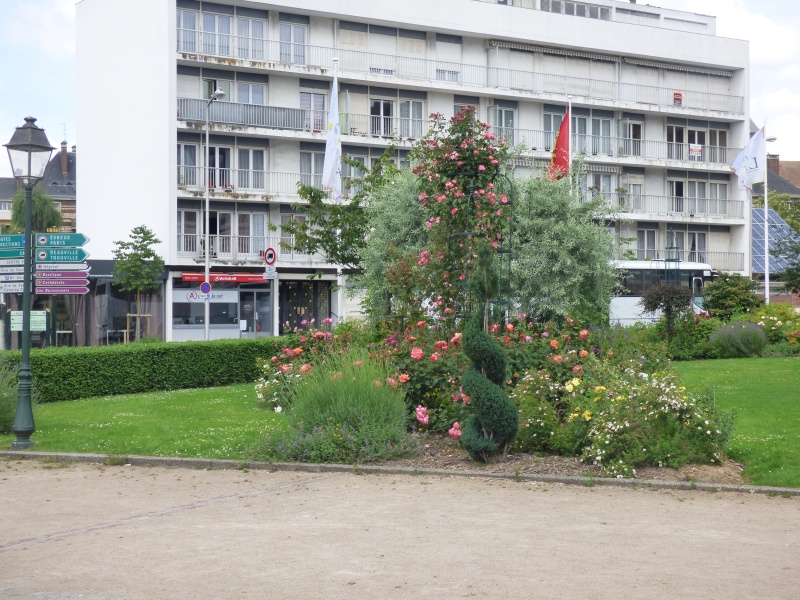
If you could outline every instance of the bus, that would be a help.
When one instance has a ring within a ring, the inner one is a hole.
[[[660,313],[647,313],[643,311],[640,302],[645,291],[660,282],[675,283],[688,287],[692,290],[694,298],[694,311],[702,314],[703,286],[716,278],[717,272],[708,264],[704,263],[657,259],[648,261],[638,260],[616,260],[612,262],[621,273],[621,283],[624,290],[620,295],[612,297],[610,309],[610,324],[615,325],[631,325],[637,322],[648,323],[657,322],[660,318]]]

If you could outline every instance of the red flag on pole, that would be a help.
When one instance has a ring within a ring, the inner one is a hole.
[[[565,114],[560,124],[552,154],[551,162],[547,170],[547,179],[556,180],[560,179],[568,173],[570,165],[569,137],[570,121],[570,111],[568,110]]]

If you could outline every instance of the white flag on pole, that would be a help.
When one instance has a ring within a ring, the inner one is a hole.
[[[733,162],[730,167],[736,174],[739,179],[739,189],[750,189],[753,183],[757,183],[764,182],[766,174],[766,164],[764,164],[766,155],[765,132],[762,127],[750,140],[746,146]]]
[[[334,202],[338,202],[342,199],[341,178],[341,157],[342,153],[338,103],[338,78],[334,74],[327,126],[327,136],[322,178],[322,185],[332,194]]]

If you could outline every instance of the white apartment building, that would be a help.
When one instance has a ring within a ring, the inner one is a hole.
[[[401,3],[363,0],[225,0],[82,0],[77,7],[78,124],[82,148],[77,229],[92,238],[87,248],[95,259],[110,259],[114,241],[126,239],[134,225],[147,224],[162,241],[160,251],[169,270],[164,297],[164,335],[167,340],[203,339],[203,304],[195,301],[204,264],[205,185],[209,186],[210,257],[212,265],[211,337],[277,334],[303,320],[344,317],[359,309],[333,288],[338,272],[321,256],[299,255],[281,248],[281,225],[304,214],[295,206],[297,181],[320,185],[334,58],[338,58],[343,153],[370,165],[394,138],[400,165],[414,142],[426,133],[429,113],[451,114],[471,104],[502,138],[525,149],[516,167],[523,174],[545,169],[556,131],[571,100],[573,152],[585,156],[584,193],[602,193],[626,218],[613,224],[621,251],[642,260],[664,258],[666,248],[675,248],[683,260],[709,263],[718,270],[750,273],[750,209],[728,166],[749,138],[749,43],[716,36],[714,17],[613,0],[407,0]],[[209,171],[204,175],[206,101],[217,87],[225,92],[225,98],[210,105]],[[278,281],[259,281],[266,247],[277,249]],[[321,271],[322,279],[306,278]]]

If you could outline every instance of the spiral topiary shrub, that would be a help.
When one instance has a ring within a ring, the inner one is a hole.
[[[500,452],[505,454],[515,438],[519,425],[519,420],[516,407],[502,388],[506,374],[506,360],[502,349],[494,338],[482,330],[482,319],[479,313],[469,320],[463,333],[463,351],[472,362],[472,366],[464,374],[461,381],[463,392],[470,397],[474,412],[467,420],[462,429],[461,444],[473,460],[486,462],[494,455]]]

